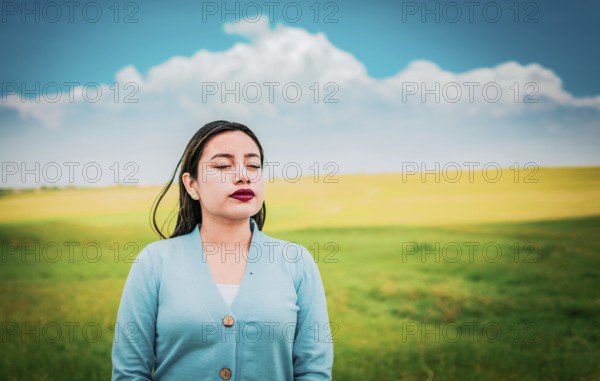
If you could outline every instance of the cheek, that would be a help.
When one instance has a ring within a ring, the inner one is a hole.
[[[254,184],[256,189],[258,189],[262,192],[264,192],[265,184],[266,181],[265,176],[267,175],[263,174],[254,182]]]
[[[265,191],[264,181],[260,181],[256,183],[254,187],[255,187],[256,191],[260,192],[261,195],[264,195]]]
[[[266,180],[265,177],[268,176],[268,173],[263,171],[258,171],[260,172],[252,172],[248,174],[255,188],[260,189],[258,188],[262,189],[264,186]]]
[[[215,199],[224,198],[227,194],[227,190],[224,181],[220,175],[216,174],[217,175],[212,175],[206,176],[200,184],[201,194],[206,198]]]

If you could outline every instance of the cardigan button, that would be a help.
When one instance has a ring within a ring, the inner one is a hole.
[[[227,380],[231,378],[231,370],[228,368],[222,368],[220,371],[220,377],[225,380]]]
[[[234,320],[233,316],[229,315],[227,315],[223,318],[223,322],[224,326],[229,327],[233,326],[234,322]]]

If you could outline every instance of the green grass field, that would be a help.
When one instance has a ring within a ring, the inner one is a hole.
[[[334,380],[461,380],[600,380],[600,295],[600,167],[581,168],[543,168],[534,174],[537,182],[526,182],[507,169],[498,182],[485,181],[477,172],[472,183],[465,174],[457,183],[413,176],[405,180],[398,174],[336,176],[336,184],[306,178],[296,183],[281,181],[267,184],[268,216],[264,231],[272,236],[304,244],[316,258],[325,286],[335,342]],[[109,380],[112,331],[122,288],[131,264],[126,260],[149,242],[156,240],[148,224],[150,206],[160,188],[117,187],[102,189],[68,189],[12,193],[4,191],[0,197],[0,239],[3,245],[0,272],[0,319],[2,326],[0,349],[0,380]],[[173,189],[161,214],[164,219],[175,202]]]

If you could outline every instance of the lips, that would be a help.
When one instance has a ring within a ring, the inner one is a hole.
[[[236,199],[240,201],[248,201],[254,198],[254,192],[250,189],[239,189],[229,196]]]
[[[254,196],[254,192],[250,189],[240,189],[231,194],[231,196]]]

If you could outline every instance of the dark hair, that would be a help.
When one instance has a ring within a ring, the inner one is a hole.
[[[263,149],[255,134],[245,125],[238,123],[221,120],[217,120],[206,124],[196,132],[188,143],[175,169],[171,178],[153,204],[152,209],[151,221],[153,230],[163,238],[167,238],[161,231],[156,222],[156,215],[159,204],[171,186],[177,173],[177,169],[181,163],[181,169],[178,182],[179,186],[179,206],[176,226],[174,231],[169,238],[173,238],[183,234],[191,233],[197,224],[202,222],[202,217],[200,204],[189,195],[183,183],[182,176],[184,172],[189,172],[191,177],[196,179],[198,166],[200,158],[206,146],[211,139],[221,133],[229,131],[242,131],[254,140],[259,149],[260,153],[261,167],[264,163],[264,156]],[[259,230],[262,230],[266,217],[266,206],[265,201],[257,214],[251,217],[257,224]]]

